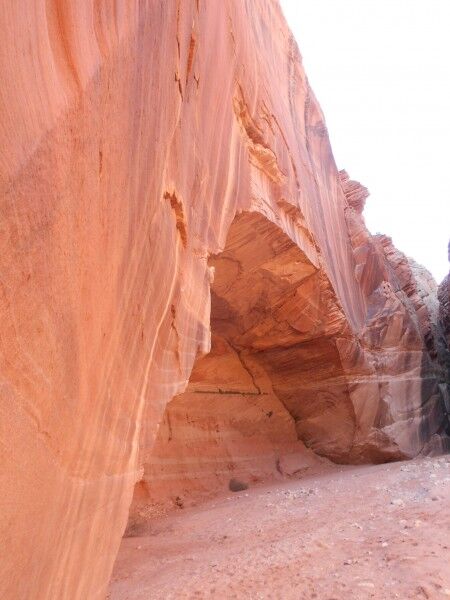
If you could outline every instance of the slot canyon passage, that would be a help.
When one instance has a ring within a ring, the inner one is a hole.
[[[0,256],[1,371],[0,422],[1,497],[0,502],[0,597],[5,600],[56,600],[178,598],[438,598],[450,596],[449,558],[450,490],[449,439],[450,307],[449,276],[438,286],[427,270],[397,250],[386,235],[371,235],[362,218],[368,191],[335,164],[322,111],[308,83],[299,51],[276,0],[183,0],[128,2],[26,0],[2,6],[0,203],[2,252]]]

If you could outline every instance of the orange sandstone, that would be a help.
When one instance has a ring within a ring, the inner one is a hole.
[[[103,598],[127,519],[135,485],[168,499],[180,481],[187,490],[225,486],[236,471],[256,478],[290,474],[318,461],[317,454],[337,462],[384,461],[442,449],[447,444],[440,369],[435,359],[433,324],[437,315],[436,287],[427,274],[396,251],[387,238],[370,236],[360,216],[366,193],[336,169],[322,113],[305,76],[298,50],[276,0],[207,2],[191,0],[116,3],[25,0],[2,8],[0,189],[2,240],[0,260],[1,301],[1,480],[0,521],[2,548],[0,596],[6,600],[28,598],[68,600]]]

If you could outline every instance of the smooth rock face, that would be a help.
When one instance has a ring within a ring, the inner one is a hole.
[[[297,47],[275,0],[231,2],[176,1],[112,3],[27,0],[5,6],[0,15],[4,51],[0,54],[2,127],[0,148],[2,252],[0,256],[1,362],[1,527],[0,597],[68,600],[103,598],[127,518],[135,485],[144,505],[149,490],[164,500],[176,496],[180,482],[188,491],[227,486],[231,477],[287,476],[320,460],[309,451],[340,462],[389,460],[444,448],[446,440],[441,381],[434,353],[435,286],[390,245],[389,239],[370,237],[360,215],[366,194],[336,170],[321,110],[307,82]]]

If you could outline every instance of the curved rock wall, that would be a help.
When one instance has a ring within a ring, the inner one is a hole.
[[[211,311],[212,351],[196,363],[186,392],[173,399],[167,406],[156,444],[143,454],[144,474],[136,488],[127,535],[138,533],[141,523],[162,511],[225,491],[236,477],[245,484],[277,477],[304,474],[321,465],[318,454],[337,462],[380,462],[445,450],[448,444],[443,373],[436,360],[438,337],[436,284],[428,272],[396,250],[387,236],[371,237],[349,206],[348,224],[363,236],[355,247],[355,255],[364,251],[367,259],[356,272],[368,291],[366,324],[357,336],[351,330],[315,252],[300,228],[289,229],[255,212],[240,213],[232,222],[224,251],[209,260],[214,269]],[[352,198],[368,195],[366,189],[351,181]],[[306,453],[305,445],[316,452],[316,456]]]
[[[274,287],[267,291],[271,305],[255,317],[254,306],[235,306],[251,329],[231,334],[236,345],[249,343],[282,406],[270,408],[294,445],[304,442],[327,456],[348,460],[415,455],[431,438],[441,440],[438,396],[421,388],[421,362],[428,354],[420,322],[381,246],[365,230],[335,166],[321,110],[309,86],[296,45],[275,0],[206,2],[197,0],[101,3],[94,0],[26,0],[5,5],[0,12],[4,51],[0,53],[1,93],[0,195],[3,250],[0,256],[2,334],[0,407],[2,487],[0,518],[2,549],[0,592],[1,598],[102,599],[126,522],[135,483],[141,480],[168,402],[185,391],[195,360],[210,350],[210,291],[214,258],[226,248],[231,223],[241,211],[262,215],[276,250],[280,244],[293,259],[262,268]],[[272,430],[247,448],[275,447],[278,433]],[[282,307],[275,295],[286,286],[288,296]],[[217,299],[229,301],[219,279]],[[330,434],[331,423],[337,423],[339,435]],[[275,324],[264,318],[278,311]],[[332,379],[334,392],[330,400],[327,395]]]

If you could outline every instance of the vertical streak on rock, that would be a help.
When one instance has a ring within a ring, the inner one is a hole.
[[[0,597],[78,600],[103,597],[127,518],[134,486],[153,451],[166,405],[187,390],[195,359],[210,350],[210,257],[224,250],[230,259],[240,248],[242,272],[235,272],[232,259],[213,285],[224,337],[255,355],[261,394],[256,394],[247,371],[237,364],[238,381],[225,380],[234,393],[225,394],[237,412],[231,420],[217,385],[206,396],[242,441],[249,428],[257,441],[252,448],[299,447],[298,435],[320,453],[346,461],[412,456],[419,451],[418,434],[440,437],[433,420],[421,422],[437,406],[432,393],[419,407],[420,363],[426,341],[427,308],[417,301],[404,260],[390,256],[390,245],[369,235],[338,177],[320,108],[307,83],[299,54],[276,0],[209,2],[116,1],[27,0],[3,3],[0,19],[4,48],[0,54],[1,96],[0,158],[2,251],[0,255],[1,378],[0,419],[2,482],[0,525],[5,557],[0,562]],[[181,400],[170,423],[172,446],[182,435],[186,407]],[[226,465],[237,463],[238,446],[226,451]],[[204,405],[196,392],[194,405],[203,419]],[[214,429],[209,428],[206,447],[214,444]],[[237,360],[229,350],[223,351],[224,362]],[[273,460],[265,472],[278,471]]]

